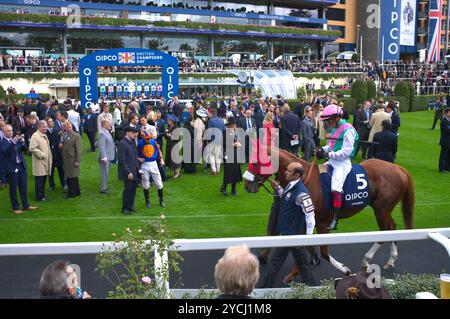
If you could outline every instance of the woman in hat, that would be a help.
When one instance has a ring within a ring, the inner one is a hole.
[[[236,189],[237,183],[242,182],[242,176],[240,163],[238,155],[238,149],[242,147],[242,145],[239,141],[238,136],[236,130],[236,121],[234,117],[229,117],[227,126],[229,127],[225,131],[223,140],[224,146],[223,150],[224,156],[224,168],[223,183],[220,191],[223,195],[227,196],[227,185],[230,184],[232,185],[231,195],[238,195]]]
[[[174,146],[178,143],[178,140],[172,140],[172,136],[173,132],[179,126],[177,125],[178,119],[173,114],[169,114],[167,115],[168,123],[168,127],[166,131],[166,136],[167,144],[166,149],[165,160],[166,166],[172,168],[174,171],[173,178],[177,178],[180,176],[181,162],[179,163],[174,162],[172,156],[172,150]]]
[[[200,154],[197,158],[200,160],[197,162],[201,163],[202,159],[203,149],[203,135],[205,131],[207,118],[208,118],[208,112],[203,108],[199,108],[195,113],[193,124],[194,130],[194,150],[196,154]]]

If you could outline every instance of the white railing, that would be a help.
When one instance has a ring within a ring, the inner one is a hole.
[[[214,250],[226,249],[231,246],[245,244],[251,248],[280,247],[333,245],[367,243],[399,241],[426,240],[431,239],[442,245],[447,251],[450,258],[450,228],[433,228],[429,229],[422,229],[391,231],[363,232],[332,234],[260,237],[219,238],[205,239],[178,239],[174,241],[173,251],[191,251]],[[49,243],[27,244],[6,244],[0,245],[0,256],[22,256],[80,254],[96,254],[105,248],[113,248],[113,242],[81,242],[77,243]],[[156,252],[155,255],[155,267],[161,267],[168,264],[167,262],[168,254],[164,254],[162,260]],[[169,287],[169,283],[165,281],[164,285],[168,291]]]

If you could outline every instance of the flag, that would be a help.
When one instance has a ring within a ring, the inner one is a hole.
[[[133,52],[125,52],[123,53],[119,53],[119,64],[127,64],[131,63],[134,64],[135,62],[135,53]]]
[[[437,62],[441,60],[440,52],[441,50],[441,37],[442,9],[443,3],[442,5],[443,0],[431,0],[429,6],[429,23],[428,46],[428,62]]]

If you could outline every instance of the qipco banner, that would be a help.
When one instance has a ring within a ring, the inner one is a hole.
[[[383,60],[391,60],[395,61],[399,60],[400,56],[400,21],[401,17],[400,12],[401,4],[401,0],[380,0],[380,37],[379,41],[380,45],[380,55]]]
[[[178,81],[178,62],[176,58],[163,52],[148,49],[133,48],[115,49],[94,52],[81,59],[79,65],[80,91],[80,96],[82,107],[86,109],[89,105],[98,100],[98,93],[97,84],[98,80],[97,73],[97,67],[102,66],[158,66],[162,66],[162,83],[161,94],[168,100],[172,97],[178,95],[179,82]]]

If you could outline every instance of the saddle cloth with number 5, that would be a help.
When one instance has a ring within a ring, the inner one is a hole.
[[[342,208],[351,208],[364,207],[368,205],[370,201],[369,186],[369,181],[368,176],[364,168],[360,165],[352,165],[352,170],[348,175],[344,184],[342,199]],[[332,209],[331,179],[333,168],[329,164],[326,172],[320,174],[320,181],[324,204],[325,209]]]

